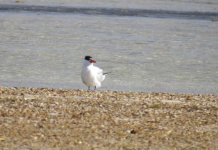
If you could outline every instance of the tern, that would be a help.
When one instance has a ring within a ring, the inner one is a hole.
[[[94,87],[94,89],[101,87],[101,82],[105,79],[105,75],[109,73],[103,73],[103,70],[96,66],[94,66],[94,63],[96,63],[96,60],[92,59],[92,57],[90,56],[85,56],[83,63],[81,74],[81,78],[83,83],[88,87],[88,89],[89,91],[91,87]]]

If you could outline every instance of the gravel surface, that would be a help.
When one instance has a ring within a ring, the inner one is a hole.
[[[0,147],[6,150],[10,149],[23,150],[48,149],[52,150],[73,149],[78,150],[101,149],[124,149],[122,150],[139,149],[165,149],[209,149],[213,150],[218,149],[218,94],[199,95],[187,94],[128,92],[106,91],[65,90],[61,89],[35,88],[12,88],[0,87]]]

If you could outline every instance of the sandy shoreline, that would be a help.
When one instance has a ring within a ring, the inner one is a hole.
[[[0,146],[4,149],[98,149],[218,149],[218,94],[199,95],[185,94],[155,93],[129,92],[103,91],[64,90],[58,89],[36,88],[12,88],[0,87]]]

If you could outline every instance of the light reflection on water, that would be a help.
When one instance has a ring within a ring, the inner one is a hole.
[[[117,90],[146,91],[178,92],[211,93],[218,93],[218,87],[218,22],[214,22],[205,20],[187,20],[179,19],[131,17],[94,16],[63,14],[49,13],[51,14],[33,13],[9,13],[5,12],[0,14],[0,81],[0,85],[7,86],[21,86],[73,88],[86,88],[80,80],[81,61],[85,55],[91,55],[97,59],[97,65],[108,71],[112,71],[112,74],[108,76],[103,84],[102,89]]]

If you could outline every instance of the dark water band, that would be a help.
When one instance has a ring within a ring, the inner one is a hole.
[[[89,8],[83,7],[77,7],[57,6],[46,6],[26,5],[13,5],[1,4],[0,7],[0,11],[13,12],[25,11],[34,12],[45,12],[50,13],[48,12],[63,13],[81,14],[92,15],[97,15],[118,16],[123,16],[142,17],[146,17],[163,18],[167,18],[188,19],[196,19],[209,20],[218,21],[218,12],[210,12],[180,11],[162,10],[158,10],[138,9],[132,9],[112,8],[104,8],[100,7],[92,8],[94,7]]]

